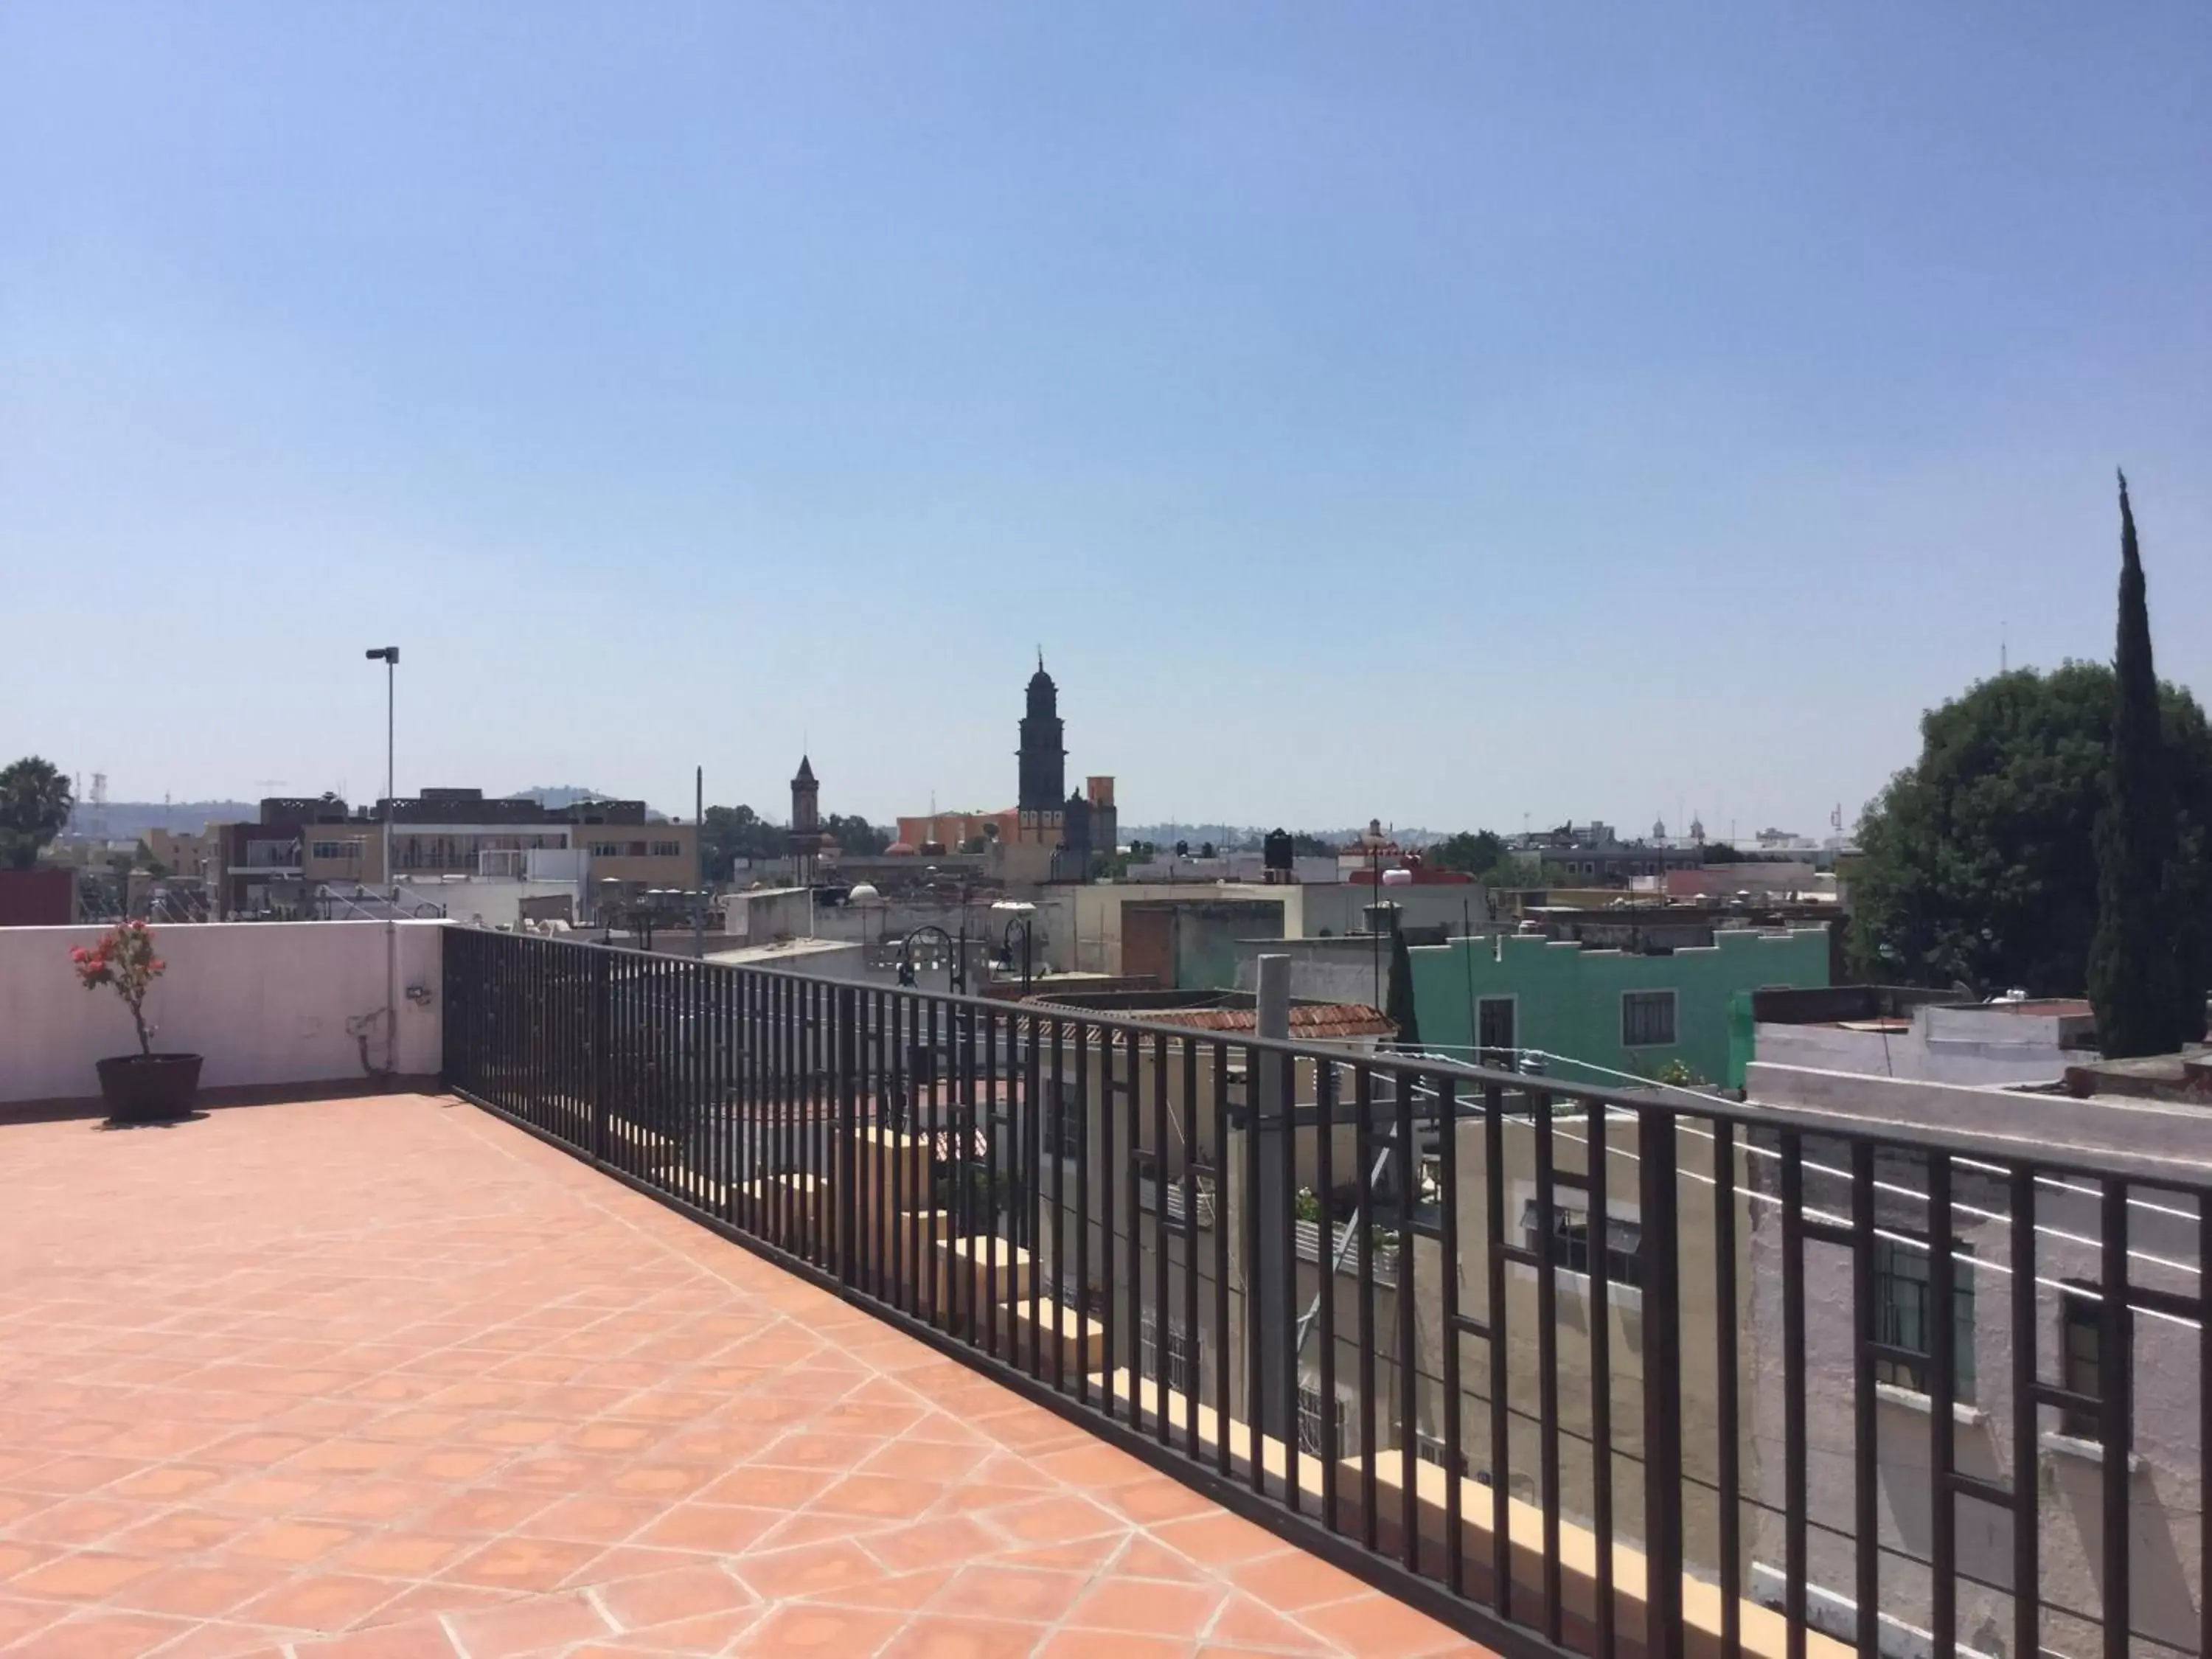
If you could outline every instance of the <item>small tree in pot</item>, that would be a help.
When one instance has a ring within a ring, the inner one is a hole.
[[[153,932],[142,920],[119,922],[91,947],[74,946],[70,955],[79,981],[88,990],[111,987],[130,1011],[140,1046],[139,1054],[102,1060],[95,1066],[112,1122],[163,1121],[189,1114],[192,1108],[202,1062],[199,1054],[155,1054],[143,1007],[154,981],[166,970],[166,962],[155,954]]]

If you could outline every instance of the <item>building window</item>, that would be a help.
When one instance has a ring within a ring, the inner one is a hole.
[[[1622,996],[1622,1044],[1626,1047],[1671,1045],[1676,1042],[1676,999],[1674,991],[1625,992]]]
[[[2102,1302],[2094,1286],[2069,1280],[2061,1295],[2061,1386],[2069,1392],[2100,1400],[2103,1398],[2102,1361]],[[2087,1440],[2101,1440],[2102,1426],[2099,1413],[2068,1408],[2062,1413],[2061,1433]]]
[[[1929,1249],[1925,1246],[1877,1237],[1874,1243],[1874,1267],[1877,1342],[1923,1356],[1931,1354],[1934,1310]],[[1972,1403],[1975,1398],[1973,1280],[1971,1270],[1954,1260],[1953,1310],[1953,1398],[1959,1403]],[[1925,1364],[1877,1358],[1875,1371],[1877,1382],[1926,1394]],[[1954,1256],[1968,1254],[1965,1246],[1954,1244]]]
[[[1510,996],[1481,998],[1477,1004],[1477,1042],[1481,1064],[1510,1066],[1517,1045],[1516,1000]]]
[[[621,844],[614,842],[596,842],[590,844],[589,850],[592,856],[610,858],[621,856]]]
[[[313,842],[312,846],[313,856],[319,860],[343,860],[359,855],[359,843],[325,841]]]
[[[668,841],[652,842],[651,855],[656,858],[674,858],[682,856],[683,848],[680,842]]]
[[[1571,1206],[1555,1200],[1552,1216],[1553,1230],[1546,1254],[1557,1267],[1587,1276],[1590,1273],[1592,1248],[1590,1212],[1581,1202]],[[1612,1285],[1642,1288],[1641,1227],[1638,1222],[1608,1216],[1606,1225],[1605,1248],[1607,1273]],[[1541,1217],[1536,1201],[1531,1198],[1524,1206],[1522,1225],[1529,1249],[1536,1249]]]
[[[1186,1330],[1171,1322],[1168,1324],[1164,1373],[1158,1338],[1158,1323],[1153,1313],[1143,1314],[1140,1334],[1140,1369],[1142,1376],[1164,1382],[1170,1389],[1187,1395],[1195,1395],[1199,1383],[1198,1344]]]
[[[1045,1110],[1040,1125],[1046,1156],[1072,1159],[1080,1157],[1085,1127],[1083,1102],[1078,1091],[1062,1079],[1043,1079]]]
[[[1349,1432],[1349,1402],[1340,1394],[1334,1400],[1325,1419],[1323,1401],[1317,1381],[1308,1379],[1300,1382],[1297,1395],[1297,1431],[1300,1453],[1339,1461],[1359,1449]],[[1325,1432],[1329,1439],[1325,1447]]]
[[[633,841],[627,844],[628,855],[631,857],[647,857],[648,844],[646,841]]]
[[[1451,1467],[1447,1459],[1447,1449],[1443,1437],[1425,1432],[1416,1432],[1416,1451],[1419,1461],[1447,1468]],[[1469,1473],[1469,1455],[1463,1447],[1460,1458],[1458,1472],[1463,1476]]]

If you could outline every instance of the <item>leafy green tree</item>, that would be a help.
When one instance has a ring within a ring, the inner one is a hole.
[[[1391,928],[1390,959],[1384,1013],[1397,1029],[1395,1042],[1401,1048],[1419,1048],[1420,1041],[1409,950],[1402,927]]]
[[[1302,831],[1292,833],[1292,855],[1301,857],[1334,857],[1340,849],[1335,844],[1310,832]]]
[[[872,857],[883,854],[890,843],[892,837],[889,830],[878,828],[859,815],[842,815],[831,813],[822,821],[824,831],[834,838],[843,854],[857,857]]]
[[[1863,817],[1858,838],[1863,855],[1847,877],[1853,911],[1848,947],[1851,972],[1865,980],[1944,987],[1960,981],[1979,994],[2017,986],[2039,994],[2081,995],[2098,912],[2094,829],[2105,803],[2117,697],[2115,673],[2104,664],[2070,662],[2049,673],[2023,668],[1982,682],[1923,717],[1923,750],[1917,763],[1898,773]],[[2177,817],[2176,895],[2203,891],[2205,830],[2212,823],[2212,731],[2201,708],[2185,690],[2160,688],[2160,714]],[[2192,964],[2185,981],[2201,988],[2204,975]]]
[[[782,857],[789,851],[788,831],[762,818],[748,805],[732,807],[712,806],[707,809],[701,826],[704,872],[710,883],[732,880],[738,858],[757,860]]]
[[[1429,848],[1424,860],[1431,867],[1481,877],[1494,870],[1506,859],[1508,851],[1504,837],[1486,830],[1474,832],[1459,832]]]
[[[2170,1053],[2203,1034],[2203,981],[2182,977],[2170,900],[2191,878],[2179,869],[2172,785],[2163,732],[2148,616],[2146,584],[2124,473],[2119,481],[2122,551],[2115,662],[2116,698],[2107,776],[2107,796],[2096,825],[2097,920],[2087,965],[2087,990],[2096,1009],[2100,1047],[2109,1057],[2125,1058]]]
[[[70,780],[46,759],[34,756],[21,759],[0,770],[0,867],[27,869],[34,866],[39,854],[65,827],[74,801]]]
[[[1493,889],[1535,889],[1553,884],[1546,874],[1540,857],[1533,854],[1508,854],[1489,870],[1482,878]]]

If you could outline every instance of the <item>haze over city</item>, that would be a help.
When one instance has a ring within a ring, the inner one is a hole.
[[[1824,834],[1915,753],[1918,714],[1998,665],[2109,654],[2114,463],[2134,481],[2165,674],[2199,681],[2212,447],[2212,17],[2203,7],[1778,9],[926,7],[838,13],[729,5],[172,9],[31,3],[0,14],[0,528],[13,624],[0,675],[10,741],[137,799],[382,788],[384,686],[362,647],[400,642],[398,786],[577,780],[687,812],[697,763],[714,799],[775,805],[802,745],[842,811],[1004,804],[1020,689],[1040,644],[1061,689],[1073,767],[1118,775],[1127,821],[1465,825],[1668,817]]]

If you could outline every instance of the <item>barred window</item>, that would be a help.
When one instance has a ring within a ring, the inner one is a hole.
[[[1170,1389],[1194,1395],[1199,1386],[1199,1345],[1191,1334],[1172,1322],[1168,1324],[1164,1361],[1160,1350],[1158,1320],[1148,1311],[1142,1316],[1140,1336],[1140,1369],[1143,1376],[1164,1382]]]
[[[1877,1238],[1875,1243],[1873,1266],[1876,1304],[1876,1340],[1887,1345],[1925,1356],[1932,1353],[1934,1307],[1929,1251],[1925,1246]],[[1975,1397],[1974,1328],[1974,1288],[1972,1271],[1954,1262],[1953,1279],[1953,1396],[1957,1402],[1972,1403]],[[1879,1382],[1926,1394],[1924,1365],[1886,1359],[1876,1360],[1875,1371]],[[1954,1255],[1966,1255],[1966,1246],[1954,1244]]]
[[[1358,1449],[1349,1431],[1349,1403],[1341,1394],[1335,1396],[1326,1411],[1318,1381],[1302,1379],[1297,1394],[1297,1430],[1300,1450],[1304,1455],[1327,1457],[1334,1462],[1356,1452]]]
[[[1556,1267],[1586,1275],[1591,1273],[1592,1225],[1589,1210],[1555,1203],[1547,1253]],[[1607,1217],[1605,1225],[1606,1273],[1613,1285],[1642,1287],[1641,1224],[1617,1217]],[[1537,1248],[1540,1212],[1533,1198],[1523,1206],[1522,1230],[1531,1249]]]
[[[1623,1045],[1628,1047],[1670,1045],[1676,1042],[1676,999],[1674,991],[1624,992],[1621,1003]]]

